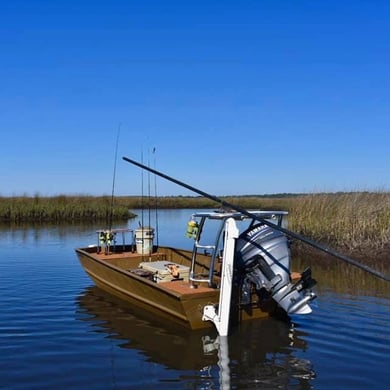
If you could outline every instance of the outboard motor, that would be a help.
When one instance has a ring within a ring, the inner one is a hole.
[[[301,278],[295,283],[291,283],[290,272],[290,255],[289,244],[287,238],[283,233],[264,224],[257,224],[249,228],[239,236],[236,243],[235,264],[241,278],[242,288],[242,300],[248,304],[250,299],[251,283],[255,285],[257,291],[262,289],[266,289],[272,298],[285,310],[287,314],[306,314],[312,311],[308,303],[317,296],[309,289],[316,284],[315,280],[311,278],[311,271],[309,267],[301,274]]]

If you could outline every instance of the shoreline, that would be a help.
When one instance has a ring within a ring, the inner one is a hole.
[[[222,197],[221,200],[249,210],[285,210],[289,212],[288,221],[288,229],[321,244],[356,258],[369,258],[388,259],[390,254],[390,192],[350,192],[352,193],[308,194],[282,194],[271,196],[246,196]],[[37,197],[0,197],[0,223],[7,225],[57,223],[88,223],[97,222],[111,226],[112,222],[124,222],[136,216],[129,210],[144,209],[197,209],[220,208],[220,203],[198,196],[194,197],[173,196],[148,198],[137,196],[122,196],[118,197],[81,195],[77,196],[62,195],[51,197]]]

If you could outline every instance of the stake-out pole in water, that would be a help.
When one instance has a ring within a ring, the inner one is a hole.
[[[262,223],[282,232],[286,235],[301,241],[315,248],[331,255],[347,263],[363,270],[383,280],[390,282],[390,277],[370,267],[344,255],[339,253],[308,238],[299,234],[282,227],[274,224],[269,221],[251,213],[242,207],[232,204],[183,182],[178,180],[163,173],[140,163],[127,157],[123,157],[123,160],[148,171],[189,190],[214,201],[221,204],[221,206],[229,208],[241,213]]]

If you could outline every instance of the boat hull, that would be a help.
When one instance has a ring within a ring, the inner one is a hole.
[[[148,261],[152,262],[163,260],[188,267],[191,262],[191,252],[174,248],[162,247],[149,256],[139,255],[130,249],[107,255],[97,253],[97,247],[90,247],[75,250],[85,271],[99,288],[131,304],[174,321],[192,329],[210,328],[213,324],[209,321],[202,320],[204,306],[212,304],[217,305],[219,301],[219,289],[200,284],[195,289],[188,281],[176,279],[162,283],[158,283],[133,271],[139,269],[139,264]],[[267,317],[275,311],[275,305],[266,306],[254,304],[250,307],[240,307],[236,304],[232,310],[234,318],[239,321]],[[208,272],[206,265],[210,261],[205,255],[203,264],[201,256],[197,264],[197,272]]]

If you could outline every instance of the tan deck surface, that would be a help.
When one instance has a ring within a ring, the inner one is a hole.
[[[215,291],[215,289],[199,285],[197,288],[191,288],[189,283],[188,282],[178,281],[173,281],[169,282],[159,283],[160,286],[179,293],[184,294],[199,294],[207,292],[211,292]]]
[[[190,284],[181,280],[176,281],[172,281],[159,283],[159,286],[178,293],[183,295],[188,294],[202,294],[202,293],[215,291],[215,289],[203,285],[199,285],[195,288],[191,288]],[[93,252],[92,256],[100,260],[107,261],[109,262],[110,260],[126,258],[139,258],[144,261],[148,261],[149,255],[143,256],[135,252],[134,253],[128,252],[120,252],[118,251],[107,255],[103,252],[98,254]],[[151,255],[153,260],[162,260],[166,258],[166,254],[157,252]]]

